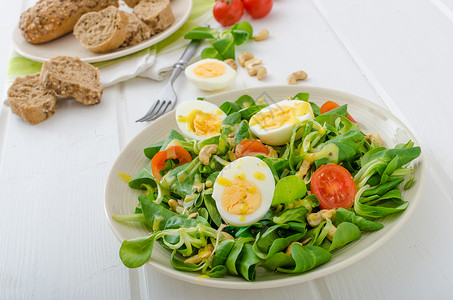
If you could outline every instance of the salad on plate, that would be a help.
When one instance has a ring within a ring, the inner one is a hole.
[[[364,232],[380,230],[384,226],[378,219],[402,212],[410,205],[407,199],[402,199],[401,190],[410,188],[414,183],[412,161],[420,155],[421,149],[411,141],[387,149],[378,133],[365,133],[348,113],[347,107],[328,100],[320,107],[309,99],[309,93],[299,93],[279,102],[268,105],[246,94],[233,101],[227,101],[218,106],[203,99],[181,103],[176,109],[176,121],[180,130],[171,130],[165,140],[145,148],[143,153],[150,161],[143,169],[126,180],[130,188],[140,190],[137,206],[132,214],[111,216],[118,222],[142,222],[149,228],[150,235],[123,241],[119,253],[123,264],[130,268],[140,267],[149,261],[156,242],[168,250],[172,267],[181,271],[199,272],[206,277],[240,276],[249,281],[256,280],[256,267],[283,273],[304,273],[331,260],[338,249],[359,239]]]

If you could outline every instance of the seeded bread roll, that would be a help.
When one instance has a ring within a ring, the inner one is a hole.
[[[126,37],[124,41],[121,46],[126,47],[130,46],[135,45],[147,39],[151,36],[151,32],[150,28],[133,13],[126,13],[128,18],[127,33]]]
[[[144,22],[150,27],[151,31],[151,35],[156,34],[164,30],[174,23],[175,19],[172,9],[171,10],[170,0],[142,0],[133,8],[133,12]]]
[[[74,27],[74,34],[81,44],[84,47],[95,53],[103,53],[117,48],[122,44],[126,37],[127,31],[128,18],[124,12],[113,6],[111,6],[98,12],[90,12],[83,15]]]
[[[17,77],[8,90],[8,101],[12,112],[31,124],[37,124],[47,119],[55,113],[57,106],[57,98],[54,93],[43,86],[40,81],[40,73],[32,75],[26,75],[21,77]]]
[[[72,96],[78,101],[86,105],[96,104],[100,102],[103,94],[103,87],[100,82],[99,70],[93,66],[80,60],[79,58],[63,56],[57,56],[43,63],[40,78],[42,84],[48,89],[54,91],[57,96],[64,97]]]
[[[132,8],[136,6],[140,1],[141,0],[124,0],[124,1],[128,6]]]
[[[118,0],[105,0],[101,1],[95,0],[40,0],[33,6],[22,13],[19,23],[19,27],[24,38],[29,42],[33,44],[41,44],[55,39],[72,31],[79,18],[85,13],[93,11],[98,11],[110,6],[114,6],[118,7]]]

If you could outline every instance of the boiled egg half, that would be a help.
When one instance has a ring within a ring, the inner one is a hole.
[[[182,132],[183,135],[191,139],[199,140],[204,140],[213,136],[219,135],[223,120],[226,116],[224,112],[219,107],[212,103],[205,101],[189,101],[179,104],[176,109],[176,119],[178,126]]]
[[[189,81],[201,90],[210,91],[218,90],[223,89],[227,87],[231,84],[234,79],[236,75],[236,71],[230,66],[222,61],[215,59],[203,59],[188,66],[185,70],[185,74]]]
[[[212,197],[216,202],[216,206],[223,220],[229,224],[236,226],[246,226],[254,223],[260,220],[267,212],[271,206],[275,185],[273,175],[267,164],[258,158],[254,157],[242,157],[228,164],[219,174],[213,186],[213,192]]]
[[[314,120],[314,115],[311,106],[308,102],[297,100],[284,100],[277,103],[267,106],[251,117],[249,124],[251,131],[265,143],[269,145],[277,146],[286,144],[290,141],[293,130],[298,123],[305,121]]]

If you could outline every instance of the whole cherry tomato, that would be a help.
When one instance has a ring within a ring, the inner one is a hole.
[[[244,12],[244,8],[243,4],[241,0],[217,0],[213,8],[213,14],[216,20],[224,27],[233,25],[237,22],[242,18]]]
[[[265,17],[269,14],[272,8],[273,4],[273,0],[242,0],[244,8],[249,15],[253,18],[257,18],[256,19]]]

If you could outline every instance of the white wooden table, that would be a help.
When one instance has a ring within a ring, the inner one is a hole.
[[[60,102],[57,115],[38,125],[31,126],[12,114],[8,107],[1,105],[0,114],[0,299],[300,299],[451,299],[453,284],[453,117],[453,0],[274,0],[273,12],[263,20],[250,20],[256,29],[268,28],[272,34],[268,40],[240,48],[258,53],[265,63],[270,75],[261,82],[242,73],[233,88],[286,84],[286,75],[303,68],[310,78],[297,84],[319,86],[342,90],[366,98],[391,111],[412,130],[421,145],[427,165],[426,183],[420,204],[409,222],[386,244],[356,264],[323,278],[295,286],[263,290],[223,290],[193,285],[173,279],[147,267],[136,270],[127,270],[118,258],[119,242],[112,232],[104,214],[104,188],[108,172],[119,152],[146,124],[133,122],[150,107],[150,94],[158,92],[164,83],[137,78],[106,88],[102,104],[91,107],[84,107],[71,102]],[[28,6],[20,1],[10,1],[0,12],[0,64],[0,82],[4,82],[11,45],[10,36],[22,10]],[[205,95],[181,77],[175,82],[182,101]],[[286,24],[284,30],[272,31],[279,24]]]

